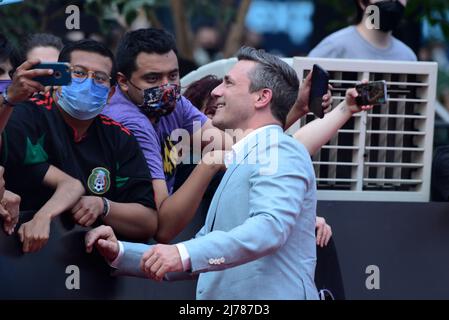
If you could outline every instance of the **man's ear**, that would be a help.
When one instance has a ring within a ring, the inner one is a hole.
[[[256,92],[256,98],[255,105],[256,109],[260,109],[270,105],[272,98],[272,90],[267,88],[264,88]]]
[[[128,90],[127,78],[123,73],[119,72],[117,74],[117,82],[123,92],[127,92]]]
[[[116,89],[116,87],[114,86],[112,86],[109,91],[107,102],[108,104],[110,101],[110,100],[114,94]]]

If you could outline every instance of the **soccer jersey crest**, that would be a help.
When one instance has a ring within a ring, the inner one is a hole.
[[[98,168],[93,169],[88,179],[88,187],[91,192],[97,195],[101,195],[106,193],[109,190],[110,186],[110,173],[106,168],[100,167],[96,167]]]

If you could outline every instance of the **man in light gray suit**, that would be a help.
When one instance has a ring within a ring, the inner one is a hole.
[[[315,230],[316,190],[315,176],[309,153],[299,142],[283,133],[282,127],[285,123],[287,114],[297,98],[299,85],[296,73],[290,66],[270,54],[250,48],[242,48],[238,55],[239,62],[226,74],[223,83],[211,92],[218,100],[213,124],[221,129],[241,129],[246,133],[233,147],[232,153],[225,158],[227,170],[214,196],[203,227],[194,239],[173,245],[159,245],[152,246],[118,241],[110,228],[102,226],[92,230],[86,235],[87,250],[91,251],[94,245],[121,274],[149,277],[156,280],[173,277],[174,273],[183,272],[193,275],[199,274],[197,289],[197,299],[318,299],[317,291],[313,281],[316,258]]]

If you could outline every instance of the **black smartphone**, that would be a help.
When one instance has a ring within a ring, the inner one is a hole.
[[[34,66],[33,65],[33,69],[52,69],[53,73],[52,75],[36,77],[32,79],[38,82],[45,86],[63,86],[71,84],[71,74],[70,67],[68,63],[60,62],[56,62],[54,63],[41,63]]]
[[[358,93],[356,100],[357,105],[361,106],[368,105],[382,105],[387,103],[387,85],[385,80],[378,81],[374,81],[366,83],[359,84],[355,86]]]
[[[309,108],[312,113],[317,117],[322,118],[324,117],[324,113],[322,103],[323,102],[322,97],[327,93],[328,89],[329,77],[329,73],[317,64],[314,64],[312,71],[312,80],[310,93],[309,100]]]

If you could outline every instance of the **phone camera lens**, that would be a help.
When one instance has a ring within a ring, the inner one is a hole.
[[[56,71],[54,75],[56,79],[57,77],[57,79],[61,78],[61,72],[60,71]]]

